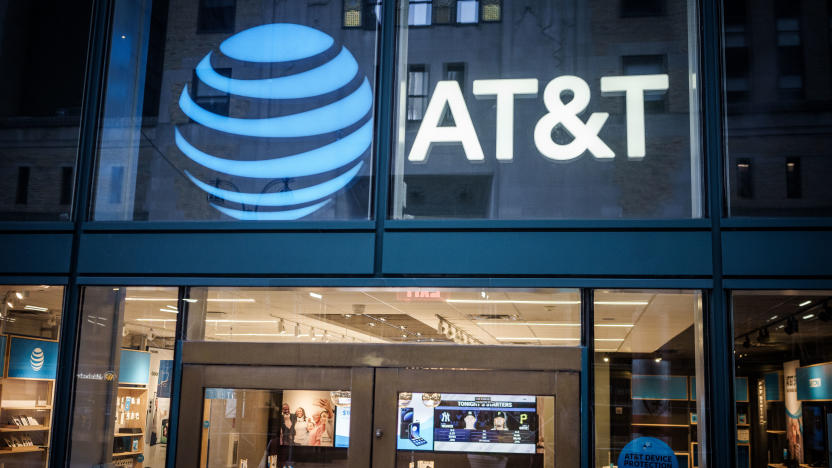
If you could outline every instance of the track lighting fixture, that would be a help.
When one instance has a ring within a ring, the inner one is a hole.
[[[758,331],[757,341],[761,343],[765,343],[769,341],[770,337],[769,331],[768,331],[767,327],[764,327]]]
[[[799,327],[798,322],[794,317],[790,317],[786,322],[786,326],[785,326],[784,330],[787,335],[791,335],[797,332],[798,332]]]

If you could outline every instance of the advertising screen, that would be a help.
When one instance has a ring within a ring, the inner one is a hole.
[[[397,449],[410,450],[458,452],[524,453],[535,453],[538,427],[536,396],[516,395],[442,394],[439,400],[423,398],[422,393],[414,393],[406,406],[400,405],[399,413]]]

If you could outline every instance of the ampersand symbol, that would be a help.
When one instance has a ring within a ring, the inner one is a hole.
[[[537,123],[534,130],[534,137],[535,145],[542,155],[551,159],[560,161],[574,159],[588,150],[597,158],[614,158],[614,152],[597,136],[610,114],[599,112],[592,113],[585,124],[577,115],[586,109],[590,100],[590,90],[588,85],[582,78],[566,75],[555,78],[548,83],[544,91],[543,100],[548,112]],[[567,144],[562,145],[553,141],[551,132],[559,123],[573,136],[573,140]],[[562,93],[567,90],[573,93],[572,99],[564,104],[561,97]]]

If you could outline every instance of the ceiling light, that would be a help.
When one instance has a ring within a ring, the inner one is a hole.
[[[581,338],[561,338],[539,337],[498,337],[495,339],[502,341],[579,341]]]
[[[186,299],[182,299],[186,302],[191,303],[195,303],[199,301],[197,299],[187,298]]]
[[[25,297],[24,296],[21,292],[15,292],[17,299],[21,300]]]
[[[799,304],[799,307],[803,307],[808,305],[812,303],[812,302],[810,299]]]
[[[225,319],[209,319],[204,321],[207,323],[276,323],[276,320],[247,320]]]
[[[322,295],[317,293],[311,292],[309,294],[310,298],[311,297],[319,300],[322,299]]]
[[[407,338],[408,335],[404,334],[400,335],[404,338]]]
[[[9,308],[13,308],[13,304],[10,302],[8,302],[6,303]]]
[[[125,301],[148,302],[176,302],[178,298],[165,298],[143,297],[125,297]]]
[[[544,326],[567,327],[580,327],[581,323],[561,323],[539,322],[476,322],[477,325],[487,325],[506,326]]]
[[[212,302],[235,303],[252,303],[256,302],[255,299],[251,298],[209,298],[206,302]]]
[[[374,322],[370,322],[369,321],[368,326],[373,327],[377,326],[376,325]]]
[[[270,333],[214,333],[213,336],[247,336],[270,337],[279,337],[286,336],[282,334]]]
[[[38,306],[30,305],[25,305],[24,308],[25,310],[29,310],[45,312],[48,311],[48,308]]]
[[[177,307],[172,305],[166,305],[166,308],[173,309],[173,310],[177,310]]]
[[[450,303],[473,304],[527,304],[550,305],[579,305],[581,301],[562,301],[540,300],[502,300],[480,299],[446,299],[445,302]]]
[[[178,311],[165,308],[161,308],[160,311],[168,313],[178,314]]]
[[[771,321],[772,321],[778,318],[778,315],[774,315],[768,320]]]
[[[802,317],[804,320],[808,320],[814,317],[815,315],[812,313],[808,314],[807,314]]]
[[[607,363],[611,360],[609,358],[608,356],[604,356],[603,359],[604,362]]]
[[[654,362],[659,363],[662,361],[662,357],[656,357],[654,360]]]
[[[352,314],[344,314],[344,317],[348,319],[352,317]]]

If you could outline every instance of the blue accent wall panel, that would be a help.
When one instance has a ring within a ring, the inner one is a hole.
[[[735,380],[735,401],[748,401],[749,399],[748,379],[744,377],[736,377]]]
[[[13,378],[44,379],[55,379],[58,359],[58,342],[15,337],[11,337],[9,345],[8,377]]]
[[[5,359],[7,344],[8,337],[3,334],[0,338],[0,358],[1,362],[5,363]],[[5,366],[0,365],[0,378],[5,377]]]
[[[783,400],[783,396],[780,391],[781,381],[781,374],[775,372],[771,373],[766,373],[764,377],[766,388],[766,401],[776,401]]]
[[[72,242],[72,234],[53,234],[12,233],[8,234],[0,234],[0,274],[67,274],[70,270],[70,266]]]
[[[383,271],[389,274],[459,274],[532,275],[662,275],[704,276],[711,274],[711,240],[708,232],[674,231],[604,232],[586,231],[537,232],[511,231],[485,232],[450,232],[386,232],[384,242]]]
[[[132,275],[199,274],[231,275],[244,274],[261,275],[284,274],[369,274],[373,272],[374,234],[347,232],[302,232],[270,233],[258,232],[182,233],[125,234],[98,233],[83,235],[79,255],[79,271],[83,274],[128,274]]]
[[[796,373],[797,387],[797,399],[803,401],[832,400],[832,363],[798,368]]]
[[[831,232],[815,231],[767,231],[759,232],[737,231],[722,232],[723,246],[723,266],[725,275],[736,276],[801,276],[832,275],[832,236]]]
[[[661,399],[684,400],[688,400],[688,380],[686,376],[650,375],[633,375],[631,383],[631,394],[634,399]]]
[[[122,349],[120,354],[119,375],[119,383],[142,384],[146,385],[149,383],[150,363],[150,353],[145,352]]]

